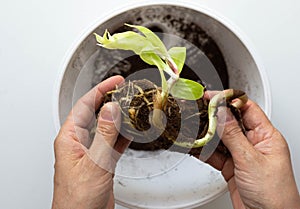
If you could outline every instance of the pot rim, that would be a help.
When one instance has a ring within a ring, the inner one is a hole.
[[[191,9],[204,14],[214,19],[223,25],[237,37],[249,52],[258,68],[258,72],[262,80],[263,90],[265,98],[264,99],[264,111],[269,118],[271,118],[271,93],[270,86],[267,74],[261,59],[249,38],[239,29],[239,27],[232,22],[227,18],[216,11],[200,3],[188,1],[173,2],[169,0],[165,0],[161,1],[157,0],[154,0],[151,2],[142,1],[137,3],[124,3],[123,6],[119,6],[100,15],[98,19],[84,29],[82,33],[76,38],[74,40],[70,47],[66,52],[62,61],[59,68],[59,72],[56,78],[53,93],[53,107],[52,111],[54,116],[53,118],[56,131],[58,133],[62,122],[59,116],[59,101],[60,91],[62,87],[62,83],[65,71],[73,55],[79,46],[88,35],[96,28],[101,24],[107,21],[115,16],[132,9],[144,6],[164,5],[184,7],[185,8]],[[173,208],[177,208],[196,207],[205,204],[221,196],[228,191],[226,186],[225,188],[215,195],[205,200],[206,201],[195,202],[188,205],[181,205]],[[128,203],[117,200],[116,199],[116,203],[129,207]]]
[[[159,5],[163,5],[178,6],[183,7],[197,11],[211,17],[222,24],[227,28],[245,45],[256,64],[261,78],[262,79],[263,89],[265,96],[265,106],[264,110],[267,116],[271,119],[271,93],[270,86],[267,74],[261,59],[253,45],[253,44],[245,34],[233,23],[231,21],[214,10],[213,10],[202,4],[193,2],[186,1],[178,2],[172,2],[168,0],[162,1],[154,1],[152,2],[145,2],[133,3],[125,5],[115,9],[112,11],[108,11],[102,15],[93,23],[87,27],[83,31],[78,38],[75,38],[70,48],[66,52],[61,64],[60,63],[59,72],[57,78],[55,82],[53,93],[53,106],[54,124],[57,133],[61,127],[61,123],[59,115],[59,97],[63,79],[65,72],[70,60],[80,44],[97,26],[119,14],[127,11],[128,10],[144,6]]]

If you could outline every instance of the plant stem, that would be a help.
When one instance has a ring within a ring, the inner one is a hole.
[[[179,72],[176,64],[172,59],[171,57],[167,59],[166,62],[172,71],[173,71],[175,75],[179,76]]]
[[[162,86],[162,91],[161,92],[157,91],[155,98],[153,98],[154,107],[152,119],[152,124],[159,129],[164,129],[163,121],[163,111],[162,111],[166,103],[168,96],[170,90],[179,78],[179,73],[177,69],[177,67],[173,60],[170,58],[171,59],[167,59],[166,63],[167,63],[174,73],[170,75],[170,77],[167,82],[167,87],[165,88]],[[165,79],[164,75],[162,70],[160,70],[161,76],[161,80]],[[162,83],[163,86],[163,80]]]
[[[243,91],[231,89],[227,89],[213,96],[209,103],[208,110],[208,118],[209,122],[208,129],[206,135],[202,138],[196,140],[192,143],[186,142],[180,142],[174,141],[174,144],[182,147],[189,148],[197,148],[201,147],[205,145],[212,139],[215,134],[217,126],[217,109],[219,105],[225,101],[230,103],[230,105],[234,106],[234,107],[239,109],[240,108],[247,102],[248,98],[246,94]]]

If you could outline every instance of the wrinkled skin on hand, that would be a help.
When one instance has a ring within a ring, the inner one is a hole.
[[[119,76],[115,76],[104,81],[98,85],[80,99],[74,107],[67,118],[55,140],[54,148],[55,150],[55,160],[54,192],[52,209],[87,209],[114,208],[113,181],[113,174],[116,163],[121,154],[128,145],[129,141],[123,138],[118,137],[118,127],[120,124],[120,115],[119,108],[114,103],[109,103],[102,107],[100,113],[95,136],[93,140],[89,140],[89,129],[95,122],[95,112],[101,105],[103,95],[108,91],[114,89],[116,84],[123,82],[123,78]]]
[[[284,138],[277,129],[276,130],[258,105],[249,100],[246,105],[241,108],[243,122],[246,129],[246,134],[244,135],[237,122],[230,111],[225,108],[219,110],[218,115],[220,119],[226,114],[226,122],[219,121],[218,133],[226,147],[230,150],[231,156],[225,156],[219,153],[214,153],[207,162],[222,172],[222,174],[228,183],[228,187],[234,208],[238,209],[243,208],[249,208],[296,209],[300,208],[300,200],[292,168],[289,150],[287,143]]]

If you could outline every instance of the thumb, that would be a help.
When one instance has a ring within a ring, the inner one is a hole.
[[[116,141],[117,137],[119,133],[118,131],[120,127],[120,112],[119,107],[116,103],[110,102],[104,105],[101,109],[98,120],[96,133],[94,141],[96,142],[100,140],[99,139],[105,140],[111,147],[113,147]]]
[[[254,148],[242,131],[242,130],[237,121],[230,110],[228,108],[224,107],[219,107],[218,114],[218,133],[224,144],[228,149],[232,155],[233,159],[241,159],[243,155],[244,157],[246,152],[248,154],[253,154]]]
[[[90,156],[96,161],[102,160],[108,158],[110,158],[112,153],[119,133],[120,123],[120,112],[119,107],[116,103],[109,102],[104,105],[101,109],[98,120],[97,124],[96,133],[94,139],[90,148],[89,151]]]

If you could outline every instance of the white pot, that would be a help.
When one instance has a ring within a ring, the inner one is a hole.
[[[215,199],[226,191],[226,184],[221,177],[220,173],[199,161],[181,154],[164,152],[157,158],[133,159],[128,156],[121,160],[116,171],[128,168],[133,168],[126,171],[120,171],[128,174],[115,177],[115,194],[117,202],[128,207],[155,208],[189,208],[202,205]],[[182,4],[175,3],[176,6],[186,7],[186,13],[181,13],[182,16],[191,18],[213,38],[219,47],[225,59],[228,70],[230,88],[239,89],[245,91],[250,98],[258,103],[269,117],[271,112],[271,100],[269,84],[264,69],[253,48],[245,36],[231,23],[213,12],[199,6],[194,5],[188,8]],[[93,75],[93,57],[98,48],[95,44],[93,32],[101,33],[104,29],[113,27],[128,21],[128,11],[135,7],[146,6],[151,7],[151,4],[143,4],[119,11],[109,17],[103,18],[93,27],[88,30],[80,41],[78,41],[66,58],[58,84],[54,100],[54,115],[57,129],[62,124],[75,101],[92,87],[91,82]],[[161,169],[167,164],[168,169],[149,177],[152,171]],[[170,162],[173,162],[179,160],[179,164],[169,166]],[[164,4],[160,8],[170,7],[170,5]],[[133,151],[134,155],[140,155],[140,152]]]

